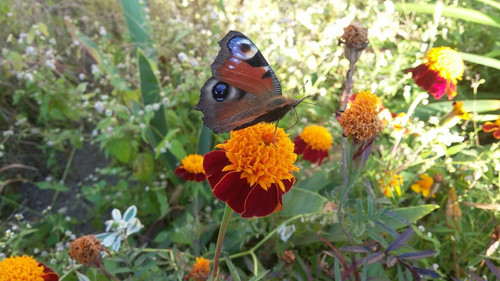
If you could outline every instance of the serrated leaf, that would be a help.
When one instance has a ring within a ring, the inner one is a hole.
[[[412,227],[408,228],[390,244],[389,245],[386,250],[386,252],[389,252],[394,251],[402,247],[407,244],[408,240],[410,239],[413,234],[414,231]]]
[[[428,269],[426,269],[415,267],[412,268],[417,272],[422,275],[428,276],[434,278],[441,278],[441,276],[437,273],[435,271]]]
[[[266,276],[269,271],[270,270],[265,270],[267,271],[263,271],[256,275],[252,277],[249,281],[253,281],[264,280],[262,279],[266,277]]]
[[[436,253],[436,251],[430,250],[425,250],[427,251],[421,251],[417,252],[405,253],[397,256],[401,259],[411,260],[416,259],[420,259],[432,256]]]

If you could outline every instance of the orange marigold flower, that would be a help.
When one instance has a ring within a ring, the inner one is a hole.
[[[205,171],[203,167],[203,156],[196,154],[191,154],[187,156],[181,161],[181,165],[176,168],[175,173],[178,177],[183,177],[183,180],[188,181],[192,181],[203,182],[206,178]]]
[[[23,281],[59,281],[59,276],[52,269],[28,256],[24,256],[18,257],[14,257],[6,258],[0,262],[0,281],[10,281],[14,280]]]
[[[209,278],[210,272],[210,260],[206,259],[202,257],[198,257],[197,256],[196,261],[187,277],[185,278],[187,279],[191,278],[195,281],[205,281]]]
[[[461,119],[468,120],[470,119],[470,115],[463,107],[464,103],[460,101],[453,102],[453,110],[452,108],[453,115]]]
[[[494,122],[485,122],[482,126],[483,131],[487,133],[492,132],[493,132],[493,137],[496,139],[500,139],[500,115],[497,120]]]
[[[343,127],[345,135],[350,135],[359,140],[369,140],[382,130],[382,123],[378,116],[381,105],[380,99],[369,91],[362,91],[355,94],[355,99],[341,116],[338,120],[341,126]]]
[[[100,267],[101,263],[101,257],[100,252],[105,251],[111,256],[110,252],[101,244],[99,239],[93,235],[87,235],[79,238],[75,240],[70,243],[70,249],[69,254],[71,258],[82,264],[86,266],[91,266]]]
[[[421,175],[420,176],[421,180],[417,180],[416,183],[411,186],[411,189],[417,193],[421,193],[423,197],[427,197],[430,193],[432,186],[434,182],[433,178],[427,175],[428,174],[423,174]]]
[[[398,174],[395,174],[390,177],[388,183],[386,178],[382,179],[378,181],[380,189],[384,194],[386,196],[390,198],[394,197],[393,196],[393,190],[395,190],[398,196],[401,196],[401,187],[403,183],[403,181],[402,176]]]
[[[320,166],[324,158],[328,157],[328,150],[331,148],[333,140],[332,136],[326,128],[321,126],[316,125],[312,125],[304,128],[300,135],[297,136],[294,140],[295,148],[293,153],[299,154],[303,154],[303,159],[315,164],[317,161]]]
[[[439,99],[446,93],[449,100],[451,100],[457,95],[456,86],[457,80],[461,80],[464,70],[464,63],[456,51],[448,47],[439,47],[435,48],[432,48],[427,54],[423,64],[409,70],[412,74],[415,83],[435,97],[435,99]]]
[[[293,165],[298,156],[294,153],[294,145],[282,129],[278,128],[275,135],[275,124],[261,123],[241,130],[231,132],[231,138],[226,142],[215,147],[220,149],[205,155],[203,163],[207,176],[215,197],[225,202],[236,212],[245,218],[256,216],[261,217],[282,210],[282,195],[288,192],[296,180],[291,172],[299,170]]]

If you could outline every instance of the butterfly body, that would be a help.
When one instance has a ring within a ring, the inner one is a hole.
[[[282,91],[280,83],[273,70],[253,42],[245,35],[237,31],[230,31],[219,43],[221,48],[214,62],[211,66],[212,76],[202,87],[199,103],[195,106],[195,110],[201,111],[204,115],[203,120],[205,125],[212,129],[216,134],[242,129],[261,122],[272,122],[280,119],[289,111],[298,105],[303,100],[290,99],[281,95]]]

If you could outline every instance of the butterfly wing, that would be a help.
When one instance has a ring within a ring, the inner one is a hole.
[[[281,86],[274,72],[256,46],[248,37],[237,31],[231,31],[219,42],[221,49],[211,67],[213,76],[204,85],[201,90],[200,101],[194,108],[204,113],[203,122],[216,133],[221,133],[244,128],[264,121],[271,122],[282,118],[289,110],[297,105],[301,100],[288,99],[281,95]]]

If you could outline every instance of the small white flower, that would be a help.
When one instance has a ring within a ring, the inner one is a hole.
[[[284,242],[288,241],[289,239],[295,231],[296,229],[295,225],[293,224],[287,227],[285,223],[282,223],[278,228],[276,233],[279,235],[280,235],[280,239]]]
[[[41,33],[38,29],[35,29],[34,34],[35,32],[35,35],[39,36]]]
[[[35,80],[34,79],[34,78],[33,74],[28,72],[28,73],[25,74],[25,76],[26,80],[31,81]]]
[[[54,38],[50,38],[52,39],[49,39],[49,43],[52,45],[56,45],[56,40]]]
[[[158,103],[154,103],[152,106],[153,111],[158,111],[159,110],[161,105]]]
[[[424,232],[425,232],[425,227],[422,225],[420,225],[417,227],[419,231]]]
[[[123,69],[127,66],[123,63],[119,63],[117,66],[117,68],[122,69]]]
[[[0,248],[5,248],[6,244],[5,242],[0,242]]]
[[[111,127],[108,127],[106,131],[109,133],[113,132],[113,127],[109,126]]]
[[[37,54],[36,53],[36,49],[32,46],[27,46],[25,50],[26,55],[30,55],[29,56]]]
[[[96,103],[95,101],[94,108],[100,115],[104,110],[104,105],[101,101],[97,101]]]
[[[56,252],[62,252],[64,250],[64,246],[62,242],[58,242],[57,244],[56,242]]]
[[[99,34],[102,36],[106,36],[107,34],[107,33],[104,27],[102,25],[99,30]]]
[[[188,60],[188,56],[183,52],[181,52],[178,54],[178,58],[181,63],[183,63]]]
[[[111,109],[106,109],[105,114],[108,118],[109,117],[112,116],[113,112]]]
[[[38,248],[34,248],[33,251],[34,254],[38,254],[39,253],[39,249]]]
[[[8,238],[10,238],[14,236],[14,233],[10,230],[12,229],[7,229],[5,232],[5,236]]]
[[[194,67],[198,65],[198,63],[196,59],[195,58],[191,58],[190,60],[189,58],[189,63],[192,64],[190,65]]]
[[[47,60],[45,64],[46,64],[46,66],[50,68],[55,70],[56,68],[56,67],[53,60]]]
[[[430,232],[428,232],[427,235],[429,238],[432,238],[432,233]]]
[[[57,262],[58,261],[54,258],[53,257],[50,261],[51,264],[56,264]]]
[[[22,213],[21,213],[17,213],[13,216],[19,221],[24,219],[24,217]]]
[[[73,233],[69,230],[66,230],[65,232],[65,236],[66,236],[70,237],[72,234]]]
[[[162,104],[164,105],[168,105],[170,101],[169,100],[166,96],[164,99],[163,97]]]
[[[146,128],[146,124],[142,123],[139,124],[140,129],[142,129],[142,130]]]
[[[144,111],[142,110],[140,110],[136,113],[140,116],[142,116],[144,113]]]
[[[7,130],[3,132],[3,136],[5,137],[12,136],[14,134],[13,130]]]
[[[74,46],[78,47],[80,44],[81,43],[77,40],[75,40],[72,42],[73,46]]]
[[[145,111],[146,112],[151,112],[153,110],[152,105],[148,104],[147,106],[146,104]]]
[[[95,75],[99,73],[99,69],[97,65],[96,64],[92,64],[91,67],[91,73]]]
[[[86,80],[85,79],[85,75],[82,73],[80,73],[78,77],[80,81]]]
[[[454,235],[451,235],[451,239],[452,241],[456,241],[456,237],[455,239]]]
[[[435,263],[432,265],[432,266],[435,271],[439,268],[439,265]]]
[[[53,142],[49,140],[48,142],[47,140],[47,146],[50,147],[51,147],[55,144]]]
[[[8,12],[7,14],[7,18],[8,16],[9,18],[13,16],[14,15],[10,12]]]
[[[0,253],[0,260],[1,260],[5,259],[6,255],[4,253]]]
[[[144,189],[147,193],[148,192],[150,188],[147,184]]]

